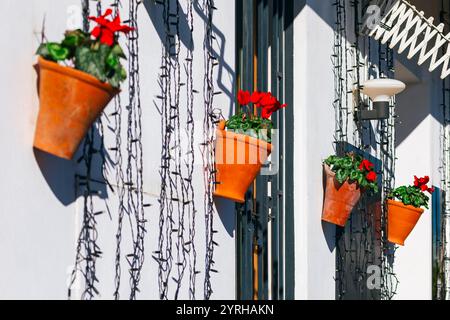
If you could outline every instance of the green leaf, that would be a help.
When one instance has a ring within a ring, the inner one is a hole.
[[[124,67],[121,66],[120,70],[119,71],[120,78],[122,81],[126,79],[127,77],[127,72]]]
[[[341,183],[345,182],[346,179],[347,181],[348,176],[348,172],[346,170],[340,169],[336,172],[336,178],[339,183]]]
[[[405,194],[402,199],[403,203],[406,205],[411,205],[411,199],[409,195]]]
[[[350,179],[354,181],[358,181],[359,184],[359,178],[360,176],[358,172],[354,170],[353,169],[350,173]]]
[[[66,60],[69,55],[69,49],[68,49],[57,43],[48,43],[47,45],[47,49],[49,54],[54,61],[61,61]]]
[[[371,189],[372,188],[374,193],[377,194],[379,191],[378,184],[376,183],[372,183],[371,185]]]
[[[76,49],[75,56],[75,64],[76,68],[92,75],[99,79],[101,81],[106,82],[107,78],[106,71],[106,65],[105,61],[99,51],[93,51],[86,47],[80,47]]]
[[[351,169],[353,167],[353,163],[351,158],[344,158],[342,162],[342,166],[347,169]]]
[[[46,43],[41,43],[36,52],[36,54],[41,56],[46,59],[51,59],[50,52],[49,54],[48,48]]]
[[[366,188],[369,184],[369,183],[366,179],[362,179],[362,182],[360,183],[361,187]]]
[[[112,49],[112,53],[118,56],[118,57],[126,59],[126,56],[123,51],[120,45],[119,44],[115,44],[117,45],[114,45]]]
[[[62,43],[63,46],[68,48],[73,51],[78,47],[85,43],[89,40],[89,35],[83,32],[82,30],[78,29],[79,30],[69,31],[65,32],[65,37]]]
[[[271,141],[271,129],[274,127],[271,121],[267,119],[263,119],[259,117],[249,116],[241,112],[239,112],[229,118],[226,122],[226,128],[235,132],[247,135],[266,141],[270,143]],[[126,76],[125,71],[122,67],[119,70],[121,76]]]
[[[119,58],[117,55],[112,52],[110,52],[106,59],[106,63],[108,67],[114,70],[118,70],[116,69],[118,68],[120,63]]]

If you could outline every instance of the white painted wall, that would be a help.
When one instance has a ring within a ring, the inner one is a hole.
[[[397,126],[397,151],[396,182],[397,186],[412,184],[414,175],[421,176],[430,175],[432,185],[439,186],[440,182],[440,174],[439,170],[441,157],[440,142],[440,125],[441,113],[440,109],[441,81],[437,73],[430,74],[425,67],[419,70],[419,79],[415,82],[409,82],[407,90],[398,97],[397,111],[400,122]],[[400,283],[395,299],[432,299],[432,223],[431,200],[430,209],[425,211],[414,229],[406,241],[404,247],[400,247],[396,252],[394,271],[398,276]],[[403,62],[412,68],[413,61]],[[400,71],[399,78],[404,74]]]
[[[295,234],[295,299],[335,299],[335,283],[333,279],[335,271],[334,228],[328,224],[321,222],[321,215],[323,199],[322,168],[322,161],[329,155],[333,153],[334,113],[332,102],[334,98],[334,91],[332,67],[330,58],[332,53],[333,39],[332,21],[334,20],[330,4],[326,1],[306,1],[306,6],[301,7],[304,1],[296,1],[298,14],[294,23],[294,84],[295,88],[294,105],[294,115],[295,119],[294,130],[295,152],[295,182],[294,186]]]
[[[34,53],[39,43],[39,36],[44,18],[47,39],[60,40],[68,22],[73,23],[67,11],[73,5],[80,5],[78,0],[39,0],[25,1],[2,0],[0,4],[0,12],[5,13],[0,25],[3,30],[15,30],[4,35],[9,50],[1,50],[0,57],[4,62],[3,75],[0,79],[0,94],[3,113],[0,119],[0,145],[3,149],[0,165],[2,172],[0,212],[0,251],[3,258],[0,267],[0,298],[47,299],[65,299],[67,295],[67,280],[75,258],[75,247],[83,206],[81,198],[74,199],[74,176],[77,169],[75,162],[59,160],[40,153],[34,154],[32,146],[35,123],[39,106],[36,88],[36,76],[32,67],[36,60]],[[152,102],[159,91],[157,80],[160,65],[161,47],[160,39],[147,11],[142,5],[139,10],[141,86],[141,97],[143,109],[144,194],[146,203],[153,204],[147,211],[148,227],[145,249],[146,260],[142,274],[140,298],[158,298],[157,264],[151,257],[157,246],[159,208],[157,200],[159,193],[160,180],[158,170],[160,159],[160,119]],[[219,244],[214,255],[219,274],[212,274],[213,299],[233,299],[235,295],[235,267],[234,212],[232,203],[222,202],[214,223],[218,233],[215,239]],[[215,107],[222,108],[226,117],[232,103],[234,72],[234,25],[229,18],[234,16],[234,2],[217,0],[215,5],[221,10],[215,11],[214,20],[216,31],[221,33],[215,45],[220,58],[220,64],[216,70],[217,84],[226,93],[215,97]],[[114,261],[117,197],[103,186],[97,187],[105,192],[95,201],[95,209],[102,210],[108,206],[112,217],[107,214],[98,217],[99,235],[98,242],[105,255],[96,262],[101,298],[112,299],[114,280]],[[203,170],[199,161],[194,173],[197,208],[197,255],[198,269],[204,271]],[[203,21],[195,12],[194,74],[195,87],[200,91],[203,87]],[[195,97],[196,147],[202,142],[203,98],[201,93]],[[127,298],[129,290],[126,262],[122,263],[122,298]],[[203,271],[197,278],[197,299],[203,298]],[[107,147],[115,145],[115,135],[105,129],[105,143]],[[130,253],[129,231],[125,228],[123,253]],[[128,1],[123,1],[122,18],[127,19]],[[115,181],[113,168],[109,168],[109,181]],[[181,298],[188,298],[188,287],[183,288]],[[104,113],[110,114],[114,108],[111,104]],[[122,100],[127,101],[125,85]],[[187,55],[183,46],[181,56]]]
[[[397,77],[407,82],[407,90],[398,97],[397,111],[400,122],[397,126],[397,149],[396,186],[412,184],[414,175],[420,176],[429,175],[431,179],[431,183],[436,186],[440,185],[440,174],[439,169],[441,165],[440,131],[442,118],[441,99],[441,88],[442,84],[439,71],[430,73],[426,65],[419,67],[415,59],[407,60],[404,56],[400,56],[397,65]],[[432,224],[431,201],[430,209],[425,211],[414,229],[406,241],[404,247],[400,247],[396,252],[394,271],[399,279],[399,285],[395,299],[415,299],[428,300],[432,298]],[[427,16],[435,16],[435,21],[439,21],[440,2],[418,1],[411,1],[421,10],[425,10]]]

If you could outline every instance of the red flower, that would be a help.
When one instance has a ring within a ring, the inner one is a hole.
[[[286,107],[286,104],[281,105],[281,103],[269,92],[260,92],[256,91],[251,94],[247,91],[239,90],[238,95],[238,100],[239,104],[245,106],[249,104],[249,103],[253,103],[257,107],[262,107],[262,118],[269,119],[272,114],[282,108]]]
[[[99,17],[89,17],[89,19],[98,23],[98,25],[92,30],[91,34],[94,38],[99,39],[101,43],[111,46],[115,43],[115,32],[120,32],[127,33],[136,29],[125,25],[121,25],[121,20],[119,14],[112,20],[106,19],[113,13],[112,9],[107,9],[105,13]]]
[[[429,181],[430,180],[429,176],[426,176],[422,178],[418,178],[417,176],[414,176],[414,186],[419,187],[423,186],[421,185],[426,185]]]
[[[250,91],[247,91],[239,90],[238,95],[238,101],[240,105],[244,106],[248,105],[251,101],[251,96],[249,92]]]
[[[374,164],[369,161],[370,160],[363,159],[360,164],[359,169],[361,171],[365,170],[370,171],[373,169],[374,165]]]
[[[426,191],[430,193],[430,194],[434,192],[436,188],[432,187],[430,188],[426,185],[428,184],[430,180],[429,176],[424,176],[426,177],[419,178],[416,176],[414,176],[414,186],[421,189],[421,191],[425,192]]]
[[[266,94],[261,92],[256,91],[252,93],[251,98],[251,102],[257,107],[259,106],[260,102],[262,99]]]
[[[375,172],[373,171],[369,172],[366,176],[366,179],[370,182],[375,182],[377,180],[377,176]]]
[[[266,119],[269,119],[272,114],[282,108],[286,108],[286,104],[281,105],[280,102],[277,101],[274,105],[271,105],[263,107],[262,113],[262,117]]]
[[[269,92],[265,93],[263,93],[261,98],[259,102],[259,105],[264,108],[265,107],[270,107],[276,104],[279,101]]]
[[[285,104],[281,105],[281,103],[269,92],[267,93],[263,93],[261,98],[257,106],[263,108],[262,113],[262,117],[266,119],[269,119],[272,114],[282,108],[286,107],[287,105]]]

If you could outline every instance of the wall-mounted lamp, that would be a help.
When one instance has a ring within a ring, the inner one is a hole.
[[[402,92],[406,87],[404,83],[400,81],[391,79],[372,79],[374,80],[369,80],[364,83],[361,92],[366,95],[370,97],[373,103],[373,109],[369,111],[368,106],[360,106],[363,108],[359,111],[358,120],[376,120],[385,119],[389,118],[389,102],[391,97]]]

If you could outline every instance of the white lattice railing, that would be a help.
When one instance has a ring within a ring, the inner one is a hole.
[[[441,78],[443,79],[450,75],[450,68],[449,64],[450,58],[450,34],[444,34],[444,24],[435,25],[433,17],[426,18],[423,11],[419,11],[406,0],[397,0],[380,21],[369,33],[370,36],[380,41],[384,44],[389,43],[390,48],[394,48],[398,45],[397,52],[400,54],[409,49],[407,58],[411,59],[417,55],[419,56],[418,63],[420,66],[428,60],[429,65],[429,72],[434,71],[437,67],[442,67]]]

